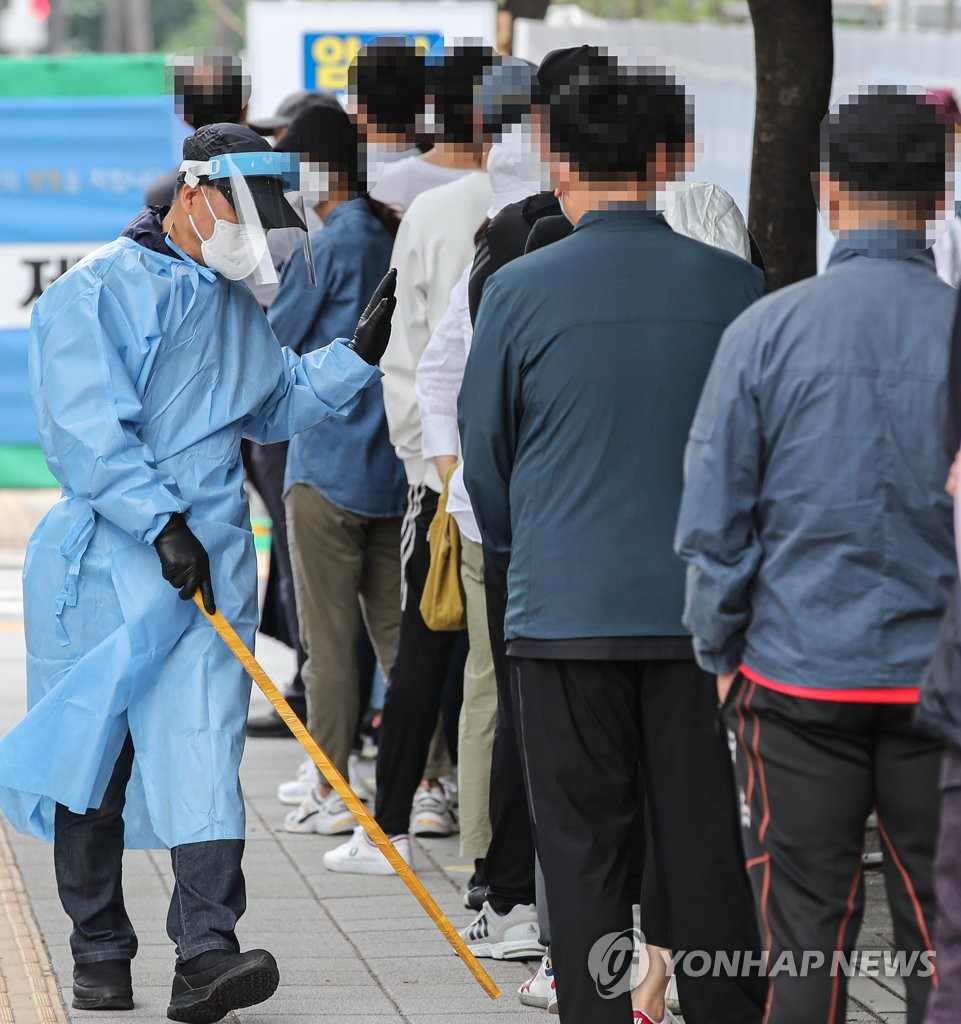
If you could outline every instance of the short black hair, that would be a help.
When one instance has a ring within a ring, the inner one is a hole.
[[[348,70],[348,92],[364,105],[367,115],[376,126],[386,131],[413,136],[416,120],[423,112],[425,100],[425,60],[423,55],[407,40],[381,39],[372,41],[359,52]]]
[[[550,103],[550,131],[551,151],[571,163],[581,176],[599,181],[643,181],[659,143],[671,156],[681,153],[694,129],[693,103],[681,84],[663,68],[626,66],[612,63],[584,69],[552,92]]]
[[[605,48],[585,44],[580,46],[556,49],[545,55],[537,69],[536,76],[539,88],[536,100],[541,103],[549,103],[551,96],[561,87],[568,84],[574,76],[586,70],[614,65],[616,61],[607,52]]]
[[[928,206],[945,191],[950,147],[951,126],[943,104],[933,96],[903,86],[870,86],[843,99],[827,114],[821,125],[821,170],[851,190],[904,201],[915,206]]]
[[[173,56],[166,65],[166,90],[173,94],[178,115],[196,130],[217,123],[240,123],[250,95],[250,82],[239,59],[229,55],[210,53],[190,53]]]
[[[432,102],[435,122],[434,141],[469,144],[479,141],[482,130],[474,124],[475,104],[478,99],[484,73],[494,65],[496,59],[493,49],[479,43],[467,42],[446,48],[441,60],[427,65],[426,92]]]

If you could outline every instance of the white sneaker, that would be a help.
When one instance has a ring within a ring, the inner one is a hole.
[[[322,835],[337,835],[351,832],[356,826],[356,820],[337,793],[332,791],[325,797],[321,796],[316,786],[310,789],[298,808],[288,813],[285,820],[285,831],[292,833],[314,833]]]
[[[411,834],[418,836],[447,836],[458,831],[457,817],[449,804],[445,792],[442,788],[433,788],[423,785],[415,792],[411,815]]]
[[[559,1015],[559,1010],[556,986],[552,981],[551,995],[547,1007],[547,1013],[554,1015]]]
[[[357,826],[350,840],[325,854],[323,858],[324,865],[329,871],[345,873],[376,875],[390,875],[395,873],[393,868],[380,851],[369,839],[362,827]],[[391,841],[406,863],[412,867],[412,854],[409,835],[391,837]]]
[[[319,780],[319,772],[311,759],[307,759],[298,767],[297,774],[295,779],[281,784],[277,790],[277,797],[282,804],[289,806],[296,806],[300,804]]]
[[[556,991],[554,979],[554,973],[549,954],[545,954],[537,971],[530,979],[522,984],[518,991],[519,1000],[524,1005],[545,1009],[549,1007],[551,997]]]
[[[348,756],[348,781],[351,788],[358,797],[365,803],[372,803],[376,797],[376,790],[375,785],[360,774],[360,765],[361,759],[358,754],[353,753]]]
[[[487,901],[473,923],[459,933],[475,956],[499,960],[512,959],[531,959],[544,956],[546,949],[540,942],[536,907],[532,905],[516,905],[505,915],[498,915],[491,907]]]

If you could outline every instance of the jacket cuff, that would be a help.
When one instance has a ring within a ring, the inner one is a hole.
[[[717,651],[704,642],[695,637],[693,643],[695,657],[699,666],[705,671],[714,675],[726,675],[738,670],[743,660],[743,642],[740,638],[725,651]]]

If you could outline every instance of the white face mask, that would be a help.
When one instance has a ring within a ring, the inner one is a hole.
[[[197,228],[192,215],[189,216],[190,223],[201,242],[201,253],[207,266],[229,280],[241,280],[249,276],[260,264],[267,250],[266,233],[260,225],[236,224],[216,217],[205,194],[201,192],[215,222],[211,238],[205,240]]]
[[[330,177],[329,170],[322,164],[311,162],[303,162],[300,168],[300,192],[306,204],[310,206],[315,206],[330,199]]]

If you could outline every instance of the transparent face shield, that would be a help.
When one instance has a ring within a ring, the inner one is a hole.
[[[190,187],[203,183],[209,187],[201,192],[215,219],[212,233],[206,238],[193,226],[201,241],[202,257],[211,268],[231,280],[244,280],[252,286],[278,283],[280,268],[294,246],[285,246],[283,254],[276,254],[268,243],[268,231],[281,229],[303,247],[305,272],[302,286],[312,288],[316,281],[311,248],[308,241],[304,203],[299,191],[299,167],[288,154],[269,152],[227,154],[204,161],[185,161],[180,169]],[[234,219],[227,219],[212,206],[209,192],[215,188],[226,198],[233,210]]]

